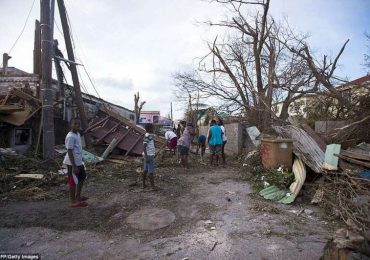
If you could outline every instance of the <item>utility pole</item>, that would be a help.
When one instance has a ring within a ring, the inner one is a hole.
[[[81,120],[82,126],[84,130],[88,128],[88,122],[85,113],[80,85],[75,60],[72,44],[69,25],[68,24],[66,10],[63,0],[57,0],[59,12],[61,20],[62,28],[64,36],[65,43],[68,56],[68,60],[70,61],[70,69],[74,88],[76,104],[79,111],[79,115]],[[85,138],[86,144],[89,144],[89,140]]]
[[[171,127],[175,126],[174,125],[173,116],[172,101],[170,104],[171,111],[170,109],[171,121]]]
[[[35,22],[34,47],[33,56],[33,73],[38,75],[41,76],[41,43],[40,38],[41,40],[41,34],[40,23],[37,19]],[[40,94],[38,90],[38,99],[40,96]]]
[[[53,104],[52,81],[52,64],[51,55],[52,41],[53,37],[51,33],[50,14],[50,0],[41,0],[40,6],[41,12],[41,43],[42,53],[41,62],[42,66],[41,77],[41,86],[42,108],[42,120],[41,122],[43,126],[43,159],[49,159],[54,157],[54,145],[55,141],[54,134],[54,121]]]

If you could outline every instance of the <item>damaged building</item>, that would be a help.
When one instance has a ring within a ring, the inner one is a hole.
[[[40,130],[41,111],[42,103],[40,99],[40,75],[26,72],[17,68],[8,66],[9,56],[5,53],[3,59],[4,61],[3,66],[0,70],[0,121],[1,147],[11,147],[20,152],[26,152],[30,146],[34,145],[40,142]],[[54,105],[55,144],[63,144],[65,135],[68,131],[68,123],[72,117],[77,116],[77,109],[73,101],[73,87],[63,83],[59,85],[57,80],[53,80],[52,85]],[[86,115],[89,121],[96,117],[102,106],[108,107],[113,112],[132,123],[136,120],[134,112],[126,108],[106,101],[102,99],[86,93],[82,93],[82,97]]]

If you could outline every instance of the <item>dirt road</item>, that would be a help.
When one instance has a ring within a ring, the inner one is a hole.
[[[144,191],[138,186],[129,186],[137,179],[134,172],[122,174],[116,177],[114,172],[105,176],[93,176],[85,191],[90,198],[90,206],[85,209],[69,209],[67,200],[36,202],[3,202],[0,208],[0,252],[40,253],[43,259],[306,259],[317,259],[322,255],[324,246],[330,234],[330,227],[320,216],[318,210],[314,208],[311,214],[303,213],[297,216],[297,212],[301,209],[301,205],[289,206],[266,202],[253,194],[248,183],[241,179],[240,173],[231,167],[217,169],[205,166],[192,168],[187,174],[174,167],[160,168],[157,174],[157,182],[161,190],[156,192]]]

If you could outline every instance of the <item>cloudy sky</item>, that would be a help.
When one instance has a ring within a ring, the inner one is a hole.
[[[195,58],[206,53],[206,41],[216,34],[201,23],[207,20],[217,21],[225,17],[226,10],[222,6],[199,0],[70,0],[65,1],[72,27],[77,57],[85,66],[97,88],[99,95],[106,100],[133,109],[133,94],[138,91],[146,102],[145,110],[160,110],[165,117],[169,112],[170,102],[174,102],[175,118],[179,118],[182,112],[181,108],[174,98],[171,75],[175,72],[188,69],[196,63]],[[271,0],[271,13],[277,19],[287,18],[291,26],[297,30],[311,35],[309,42],[316,52],[334,54],[338,51],[346,39],[351,39],[341,60],[337,75],[351,79],[364,75],[366,71],[362,65],[366,44],[364,32],[370,32],[370,0]],[[8,53],[20,33],[34,0],[0,0],[0,51]],[[34,20],[39,18],[39,0],[35,0],[31,15],[22,35],[11,52],[10,66],[14,66],[32,73],[32,59]],[[84,71],[80,69],[81,77],[86,90],[91,94],[96,94],[88,80]],[[56,15],[55,37],[62,43],[63,39],[59,30],[60,26],[59,15]],[[66,50],[61,46],[62,51]]]

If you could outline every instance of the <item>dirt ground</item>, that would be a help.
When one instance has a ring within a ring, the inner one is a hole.
[[[88,209],[68,209],[67,184],[62,184],[57,188],[62,195],[60,199],[44,201],[2,201],[0,209],[0,252],[39,253],[43,259],[307,259],[318,259],[323,253],[324,247],[331,235],[332,229],[331,224],[321,216],[320,210],[302,202],[291,205],[282,205],[266,201],[254,194],[238,169],[232,167],[218,168],[200,165],[194,166],[187,172],[174,165],[162,165],[157,171],[156,182],[161,189],[157,191],[144,190],[139,186],[134,184],[139,174],[131,168],[121,164],[113,167],[109,164],[104,163],[92,172],[84,193],[90,197]],[[141,216],[159,208],[163,211],[147,216]],[[297,216],[301,209],[309,209],[313,212],[304,212]],[[140,216],[145,217],[150,223],[142,223]],[[157,225],[165,227],[156,229]],[[133,220],[137,225],[132,224]]]

